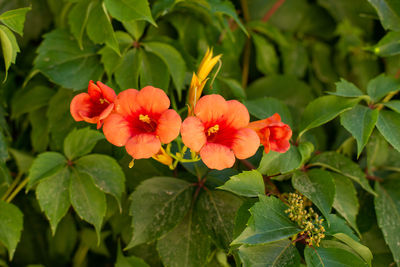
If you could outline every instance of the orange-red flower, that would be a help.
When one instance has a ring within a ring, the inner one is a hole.
[[[134,159],[149,158],[156,155],[161,150],[161,143],[169,143],[178,136],[181,124],[181,119],[177,112],[169,108],[170,104],[170,100],[163,90],[149,86],[148,85],[139,91],[135,89],[128,89],[119,93],[115,101],[115,112],[108,116],[104,123],[103,131],[107,140],[111,143],[117,146],[125,146],[127,151]]]
[[[250,128],[256,131],[259,137],[261,142],[264,146],[265,153],[267,153],[271,150],[282,153],[286,152],[290,147],[289,141],[292,135],[292,131],[289,125],[283,123],[279,114],[275,113],[274,115],[270,117],[263,120],[256,121],[249,124],[249,128]]]
[[[88,93],[82,93],[75,96],[72,100],[70,106],[70,110],[71,114],[76,121],[85,121],[89,123],[97,123],[98,130],[101,127],[104,120],[112,111],[114,107],[114,102],[116,95],[113,89],[102,83],[98,81],[97,85],[91,80],[88,87]]]
[[[235,161],[235,156],[239,159],[245,159],[255,154],[260,144],[260,140],[255,131],[247,127],[249,123],[249,114],[247,108],[242,104],[235,100],[226,101],[221,95],[208,95],[201,98],[197,103],[194,110],[195,116],[190,116],[182,122],[181,132],[183,143],[193,151],[199,152],[203,161],[209,168],[221,170],[225,168],[232,167]]]

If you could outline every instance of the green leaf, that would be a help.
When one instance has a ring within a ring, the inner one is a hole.
[[[257,69],[261,72],[266,75],[270,74],[277,73],[278,68],[279,66],[279,62],[274,46],[268,42],[265,38],[257,34],[253,33],[252,33],[251,37],[252,36],[256,50],[256,63]]]
[[[38,181],[44,178],[51,176],[57,172],[65,166],[66,166],[67,162],[66,158],[61,154],[57,152],[44,152],[37,157],[34,161],[32,165],[29,170],[27,190],[31,189]]]
[[[94,184],[91,177],[85,173],[81,173],[74,169],[71,175],[71,179],[69,188],[70,200],[73,207],[76,212],[79,216],[81,218],[94,226],[98,237],[98,241],[100,241],[100,235],[102,223],[104,218],[106,214],[107,205],[106,201],[105,194],[98,189]]]
[[[376,45],[372,47],[372,50],[378,55],[384,57],[396,55],[400,53],[400,33],[398,32],[388,32]]]
[[[299,78],[304,77],[305,74],[309,65],[309,58],[308,52],[305,46],[301,41],[297,41],[297,40],[293,38],[289,40],[290,44],[285,46],[281,45],[280,49],[283,60],[283,70],[285,74],[293,75]],[[271,25],[268,23],[262,23],[266,25]],[[289,42],[285,40],[286,43]]]
[[[115,267],[150,267],[144,260],[135,256],[124,256],[121,250],[120,245],[121,244],[118,244],[117,255],[117,259],[115,265]]]
[[[36,86],[28,90],[22,90],[17,92],[13,98],[11,106],[12,110],[12,118],[16,118],[22,115],[22,114],[37,110],[38,109],[47,105],[52,96],[54,95],[55,91],[47,87],[43,86]]]
[[[15,160],[18,168],[19,173],[23,173],[24,174],[31,170],[30,169],[33,163],[34,159],[34,157],[30,154],[23,151],[10,148],[8,149],[10,153]]]
[[[312,64],[316,77],[321,81],[325,83],[332,83],[338,80],[337,73],[332,63],[332,50],[330,46],[322,42],[313,42],[311,53],[312,59]]]
[[[342,233],[338,233],[334,235],[335,237],[345,243],[350,247],[356,251],[359,255],[360,256],[367,262],[370,267],[371,265],[371,264],[373,256],[369,248],[355,241],[347,235]]]
[[[387,162],[389,154],[389,145],[386,141],[384,137],[378,132],[380,131],[375,131],[371,136],[370,140],[367,144],[366,148],[367,154],[367,165],[370,170],[371,166],[372,168],[387,165]]]
[[[169,86],[170,80],[170,76],[168,73],[168,67],[160,58],[153,54],[145,51],[143,51],[141,60],[140,75],[140,87],[142,88],[149,85],[159,88],[167,92]]]
[[[64,87],[79,90],[87,87],[88,81],[92,80],[97,81],[103,73],[103,69],[100,63],[98,55],[96,53],[96,47],[88,43],[83,45],[85,49],[81,50],[75,40],[72,39],[69,33],[64,30],[58,29],[44,35],[44,39],[38,49],[38,55],[34,62],[34,68],[40,71],[52,81]]]
[[[178,267],[183,266],[192,267],[202,266],[206,263],[210,250],[211,243],[209,237],[202,232],[200,224],[201,220],[194,212],[190,211],[177,227],[176,227],[157,242],[157,249],[162,261],[165,266]]]
[[[106,43],[106,45],[113,49],[118,55],[120,54],[118,42],[112,26],[111,21],[106,12],[104,4],[99,2],[91,9],[87,22],[87,26],[86,30],[89,37],[95,44],[101,44]]]
[[[310,267],[332,266],[351,267],[358,266],[356,267],[369,266],[361,258],[345,249],[341,248],[336,248],[332,247],[328,248],[319,247],[315,248],[307,247],[306,248],[304,253],[307,266]]]
[[[296,172],[292,179],[292,184],[294,188],[304,195],[314,203],[322,213],[327,220],[332,207],[335,196],[335,184],[332,175],[327,171],[320,169],[312,169],[307,172]]]
[[[354,181],[360,184],[363,189],[374,195],[376,195],[370,186],[365,174],[356,163],[355,163],[350,159],[338,153],[334,152],[325,152],[316,156],[311,160],[310,164],[313,166],[320,166],[331,170],[339,173],[350,178]]]
[[[385,106],[389,108],[398,113],[400,113],[400,100],[393,100],[391,101],[390,101],[386,103],[384,103]]]
[[[356,86],[352,83],[342,78],[341,77],[340,81],[335,83],[336,87],[336,92],[327,92],[330,94],[338,96],[347,97],[359,97],[364,95],[362,91]]]
[[[122,23],[127,32],[131,34],[134,39],[138,41],[142,36],[145,30],[146,26],[147,23],[144,21],[136,20],[132,20],[130,21],[123,21]]]
[[[191,204],[193,188],[190,183],[179,179],[166,177],[157,177],[146,180],[136,188],[131,197],[132,201],[130,212],[133,218],[133,228],[134,230],[133,237],[127,247],[130,248],[143,243],[148,242],[163,236],[180,223],[187,213]]]
[[[133,88],[139,88],[139,74],[141,69],[142,55],[143,54],[142,50],[137,49],[129,50],[123,58],[121,63],[115,70],[115,77],[116,81],[120,87],[124,89]]]
[[[122,195],[125,190],[125,176],[120,166],[115,159],[109,156],[105,155],[95,154],[84,156],[75,161],[76,167],[79,172],[88,174],[93,180],[96,186],[102,191],[106,193],[110,194],[115,197],[119,204],[121,209],[121,199]]]
[[[246,98],[246,94],[244,89],[240,83],[236,80],[231,78],[221,77],[217,77],[217,80],[220,81],[228,87],[233,95],[236,99],[241,100]]]
[[[17,54],[20,50],[18,44],[14,35],[8,28],[2,25],[0,25],[0,38],[3,55],[6,75],[4,80],[6,80],[8,70],[11,64],[15,62]]]
[[[69,160],[72,160],[87,154],[90,153],[98,141],[104,139],[104,135],[99,132],[100,131],[93,130],[88,127],[80,129],[75,129],[68,134],[64,141],[64,152],[66,156]]]
[[[25,8],[21,8],[10,10],[5,12],[0,15],[0,21],[17,33],[22,36],[23,35],[23,31],[26,13],[31,10],[31,7],[27,7]]]
[[[118,20],[122,21],[141,20],[145,20],[156,26],[156,24],[153,19],[151,13],[148,1],[146,0],[105,0],[106,7],[110,14]]]
[[[398,151],[400,151],[400,114],[398,113],[392,112],[394,111],[381,110],[379,114],[378,121],[376,125],[379,131],[390,144]]]
[[[269,97],[260,98],[249,100],[244,101],[244,105],[248,108],[250,114],[260,119],[264,119],[269,117],[277,113],[281,116],[281,121],[293,127],[293,122],[292,117],[290,111],[286,105],[279,100],[275,98]]]
[[[69,22],[71,32],[77,40],[80,48],[83,49],[83,45],[82,41],[84,32],[88,21],[89,15],[94,5],[94,1],[88,0],[84,0],[80,1],[76,1],[78,2],[71,8],[71,10],[68,15],[68,24]]]
[[[12,204],[4,202],[5,201],[0,201],[0,242],[8,249],[10,262],[13,257],[16,247],[19,241],[21,236],[21,232],[23,229],[23,214],[17,207]]]
[[[357,224],[356,223],[356,219],[358,212],[359,208],[359,204],[357,196],[357,192],[352,181],[347,177],[340,174],[334,173],[330,173],[334,179],[336,191],[335,197],[334,199],[333,206],[337,211],[341,215],[345,218],[348,223],[358,232]]]
[[[400,239],[400,223],[400,184],[398,180],[394,179],[383,183],[382,185],[377,182],[375,185],[375,189],[378,195],[374,201],[378,224],[383,234],[384,238],[390,249],[393,255],[395,261],[399,266],[400,262],[400,245],[399,247]]]
[[[340,119],[341,119],[341,123],[345,129],[349,131],[357,141],[357,157],[359,157],[364,147],[365,147],[378,119],[379,110],[375,109],[371,109],[368,107],[360,105],[356,105],[353,109],[347,111],[341,114]]]
[[[265,193],[264,183],[262,175],[256,170],[250,171],[245,171],[237,175],[233,176],[223,185],[217,188],[229,191],[241,196],[252,197],[256,197]]]
[[[46,150],[49,143],[49,133],[48,120],[43,120],[46,116],[47,108],[42,108],[37,110],[36,110],[29,113],[29,118],[32,129],[31,134],[31,142],[33,147],[36,152],[43,152]]]
[[[373,79],[368,83],[367,88],[367,92],[374,102],[378,102],[380,100],[386,95],[389,93],[394,92],[400,90],[400,83],[397,78],[396,80],[394,77],[389,77],[382,74]]]
[[[264,151],[258,170],[262,174],[270,176],[278,174],[283,174],[288,173],[300,167],[301,162],[302,160],[301,155],[298,150],[297,147],[292,145],[288,151],[284,153],[274,152],[276,151],[270,151],[267,155]]]
[[[326,222],[325,220],[322,225],[324,226],[326,231],[325,234],[326,235],[334,236],[335,234],[342,233],[347,235],[353,239],[357,241],[361,240],[355,235],[353,230],[347,225],[345,220],[335,214],[329,214]],[[327,222],[329,222],[329,226],[328,224]]]
[[[217,14],[224,14],[230,16],[238,25],[243,32],[247,35],[248,35],[248,33],[246,29],[237,15],[236,10],[234,6],[230,1],[224,0],[207,0],[210,4],[211,10],[212,13]]]
[[[247,227],[232,243],[231,245],[242,244],[254,245],[259,244],[263,244],[285,239],[302,231],[295,223],[291,221],[285,212],[288,208],[288,206],[274,196],[268,196],[260,195],[260,201],[253,206],[250,210],[251,216],[248,222]]]
[[[0,162],[5,162],[8,158],[9,157],[8,152],[7,143],[6,138],[2,132],[1,130],[0,132]]]
[[[36,192],[36,197],[41,208],[41,209],[46,215],[50,223],[53,235],[55,235],[58,223],[64,217],[68,210],[70,206],[69,190],[70,178],[70,171],[66,166],[64,168],[50,176],[41,180],[37,187]]]
[[[396,0],[368,0],[368,1],[376,10],[378,14],[383,27],[387,30],[389,29],[397,31],[400,31],[400,7],[397,2]]]
[[[306,131],[319,126],[333,119],[340,114],[345,111],[355,106],[359,101],[358,99],[345,99],[335,96],[331,95],[329,96],[323,96],[316,99],[307,105],[302,116],[302,120],[301,120],[299,137],[303,135]]]
[[[167,44],[159,42],[145,42],[143,44],[146,50],[156,55],[164,62],[168,69],[173,81],[178,93],[178,98],[181,99],[185,76],[186,71],[186,67],[185,62],[182,57],[180,53],[173,47]]]
[[[228,250],[229,246],[233,239],[234,222],[236,214],[242,203],[241,199],[230,193],[219,191],[208,191],[201,194],[197,200],[195,212],[198,214],[201,225],[206,235],[210,236],[211,238],[218,247]]]
[[[266,266],[277,267],[284,267],[289,266],[293,267],[300,266],[300,256],[296,248],[289,239],[285,239],[279,241],[262,245],[258,245],[254,246],[243,245],[239,247],[239,256],[242,262],[244,267],[262,267]]]

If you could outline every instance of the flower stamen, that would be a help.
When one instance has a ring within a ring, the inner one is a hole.
[[[144,115],[140,114],[139,116],[139,120],[146,123],[150,124],[151,122],[151,120],[148,115]]]
[[[211,136],[209,135],[214,134],[218,132],[219,130],[219,125],[217,124],[213,126],[209,128],[208,128],[207,132],[207,136]]]

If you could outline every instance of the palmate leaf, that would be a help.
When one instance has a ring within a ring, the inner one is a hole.
[[[246,171],[234,176],[231,176],[229,180],[223,185],[217,188],[230,191],[238,195],[249,197],[256,197],[260,195],[264,194],[265,191],[263,179],[262,175],[256,170]]]
[[[31,7],[27,7],[25,8],[21,8],[10,10],[5,12],[0,15],[0,21],[10,28],[12,30],[16,32],[20,35],[22,36],[23,35],[23,31],[26,14],[27,12],[31,10]]]
[[[118,20],[122,21],[141,20],[145,20],[156,26],[156,24],[152,17],[151,12],[149,5],[148,0],[105,0],[105,5],[110,14]]]
[[[363,266],[367,267],[369,265],[362,260],[359,256],[341,247],[318,247],[316,248],[306,247],[305,252],[305,258],[307,266],[311,267],[332,266],[355,267],[353,266],[363,267]]]
[[[23,215],[21,211],[17,207],[12,204],[2,201],[0,201],[0,242],[8,249],[9,253],[9,259],[12,260],[17,245],[20,239],[22,228],[23,230]]]

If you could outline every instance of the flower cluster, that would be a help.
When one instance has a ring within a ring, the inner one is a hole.
[[[225,100],[222,96],[214,94],[200,97],[210,71],[220,59],[221,55],[213,57],[212,50],[208,50],[192,80],[188,96],[188,117],[182,122],[181,118],[175,110],[170,109],[170,100],[163,90],[150,86],[146,86],[140,90],[132,89],[127,89],[116,95],[114,90],[100,82],[89,81],[88,93],[82,93],[75,96],[70,105],[71,114],[76,121],[85,121],[89,123],[96,123],[98,129],[103,126],[104,135],[109,142],[120,147],[124,146],[133,159],[153,158],[173,169],[178,161],[184,162],[184,153],[188,147],[192,152],[192,162],[201,159],[209,168],[221,170],[233,166],[236,158],[245,159],[254,155],[260,146],[260,141],[264,145],[266,154],[271,150],[279,152],[285,152],[290,148],[289,140],[292,134],[290,127],[282,122],[278,113],[266,119],[250,123],[250,116],[246,107],[241,103],[235,100]],[[165,150],[163,145],[168,144],[178,137],[180,132],[184,145],[183,150],[172,155],[168,145]]]
[[[285,212],[288,213],[289,218],[296,223],[303,229],[300,235],[306,237],[305,242],[310,246],[314,245],[318,247],[321,241],[325,236],[325,229],[322,225],[323,219],[319,219],[319,216],[311,207],[306,210],[306,202],[308,201],[305,197],[295,193],[289,193],[288,201],[289,207]]]

